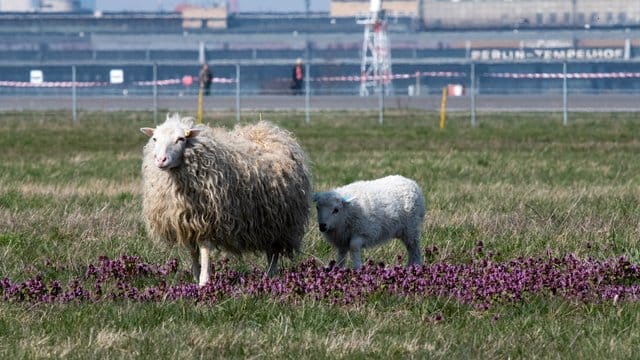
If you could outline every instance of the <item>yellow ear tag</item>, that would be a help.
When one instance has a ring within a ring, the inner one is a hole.
[[[189,137],[191,132],[189,131],[191,130],[184,130],[184,135],[185,137]]]

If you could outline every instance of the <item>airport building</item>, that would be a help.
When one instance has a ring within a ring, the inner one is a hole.
[[[633,0],[467,0],[388,0],[383,2],[383,7],[390,17],[407,17],[416,18],[418,23],[425,29],[437,29],[538,28],[558,28],[592,26],[640,26],[640,2]],[[369,0],[331,0],[330,17],[343,17],[366,16]]]
[[[104,12],[97,9],[94,1],[54,1],[0,0],[0,81],[28,81],[30,69],[43,69],[47,81],[69,81],[69,66],[77,66],[79,81],[104,81],[113,67],[125,69],[124,83],[151,80],[154,65],[159,79],[174,79],[197,73],[198,66],[203,59],[213,65],[215,75],[226,79],[235,78],[237,63],[242,66],[243,89],[255,92],[275,92],[286,89],[291,66],[296,58],[302,58],[311,63],[313,77],[335,79],[359,75],[363,44],[363,27],[356,21],[368,15],[368,0],[332,0],[328,13],[237,13],[224,3],[207,7],[185,5],[169,12]],[[477,63],[480,73],[523,71],[543,73],[557,73],[560,63],[568,61],[573,72],[635,72],[640,58],[640,0],[385,0],[382,4],[385,11],[395,74],[409,75],[421,72],[469,73],[469,63]],[[640,88],[636,81],[617,82],[611,79],[586,79],[578,84],[586,90],[618,87]],[[313,84],[317,92],[357,92],[358,82],[336,81]],[[509,88],[514,80],[492,78],[483,80],[485,86],[496,90]],[[421,86],[438,89],[452,78],[422,78]],[[398,78],[396,90],[402,92],[415,83],[415,78]],[[547,84],[532,82],[515,87],[526,92],[527,85],[544,88]]]

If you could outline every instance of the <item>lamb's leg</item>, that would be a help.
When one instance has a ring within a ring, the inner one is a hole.
[[[359,269],[362,265],[361,250],[364,242],[362,238],[356,236],[351,238],[350,242],[350,246],[349,250],[351,254],[352,265],[354,269]]]
[[[204,286],[209,280],[209,267],[210,255],[209,257],[210,250],[207,244],[204,244],[199,246],[200,263],[199,286]]]
[[[192,276],[194,277],[194,281],[198,282],[199,281],[200,271],[201,269],[199,257],[199,250],[197,246],[194,246],[194,247],[190,249],[190,253],[192,261],[191,270]]]
[[[401,239],[407,250],[408,258],[407,263],[407,267],[414,265],[422,265],[422,260],[420,248],[420,231],[406,232]]]
[[[276,252],[271,253],[270,251],[266,253],[267,261],[267,273],[269,277],[272,277],[276,275],[278,271],[278,266],[279,254],[280,253]]]
[[[336,266],[340,268],[344,267],[346,263],[346,258],[348,250],[349,249],[345,249],[341,248],[337,250]]]

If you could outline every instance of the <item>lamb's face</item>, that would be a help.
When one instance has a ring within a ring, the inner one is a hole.
[[[318,225],[321,232],[333,231],[343,220],[343,214],[352,199],[345,199],[335,192],[330,191],[328,192],[315,193],[313,196],[313,200],[316,204]]]
[[[174,168],[180,165],[183,159],[183,154],[189,139],[197,135],[199,131],[195,129],[185,129],[178,126],[160,126],[156,129],[148,128],[142,128],[141,131],[151,138],[149,146],[153,146],[153,152],[155,164],[158,168],[165,170]]]

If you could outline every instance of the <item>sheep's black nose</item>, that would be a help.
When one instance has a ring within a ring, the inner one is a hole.
[[[319,229],[321,232],[325,232],[327,229],[327,225],[324,223],[320,223],[319,225]]]

